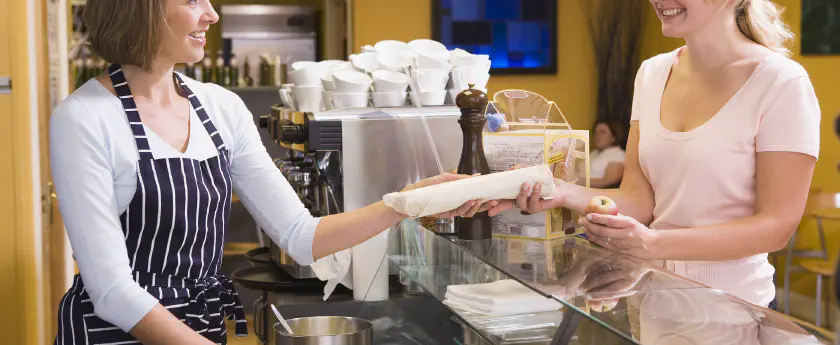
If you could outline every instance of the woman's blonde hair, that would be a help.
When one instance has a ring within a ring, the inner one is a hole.
[[[770,0],[736,0],[736,19],[738,27],[743,34],[753,41],[787,56],[791,53],[787,47],[788,42],[794,38],[794,34],[784,22],[781,17],[783,9],[775,4]]]

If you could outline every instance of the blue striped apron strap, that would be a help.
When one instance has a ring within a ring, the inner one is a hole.
[[[111,64],[108,69],[111,81],[126,113],[129,124],[134,136],[139,154],[141,160],[150,160],[154,159],[148,141],[136,104],[124,74],[120,65]]]
[[[225,145],[217,129],[214,125],[205,109],[198,98],[186,84],[178,74],[175,74],[177,81],[184,91],[202,123],[208,133],[216,146],[217,150],[221,152],[225,149]]]

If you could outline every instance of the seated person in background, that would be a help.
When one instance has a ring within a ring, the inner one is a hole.
[[[610,122],[603,120],[597,120],[593,128],[593,149],[590,155],[590,184],[592,188],[617,188],[621,181],[624,171],[625,152],[622,147],[623,143],[624,131],[620,123],[614,122]]]

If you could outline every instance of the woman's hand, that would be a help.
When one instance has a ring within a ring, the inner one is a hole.
[[[619,215],[615,216],[590,213],[581,221],[586,233],[590,240],[608,249],[645,259],[656,259],[658,232],[647,227],[629,216]]]
[[[561,206],[565,201],[559,190],[564,187],[567,182],[560,179],[555,179],[555,188],[552,199],[543,199],[541,196],[541,191],[543,187],[540,183],[536,183],[533,187],[526,183],[521,186],[520,192],[515,200],[501,200],[494,206],[489,209],[489,215],[494,216],[504,211],[517,207],[523,211],[532,214]]]
[[[430,217],[437,218],[446,218],[463,217],[468,218],[472,217],[476,214],[487,210],[499,204],[496,200],[484,202],[480,200],[471,200],[454,210],[433,215]],[[415,183],[405,187],[402,191],[403,192],[430,186],[442,183],[449,182],[472,177],[477,175],[469,175],[448,173],[444,173],[430,178],[424,179]]]
[[[584,281],[580,286],[580,290],[586,293],[587,300],[606,300],[631,296],[640,289],[637,287],[642,279],[651,269],[642,263],[624,255],[614,254],[614,255],[603,259],[588,267],[586,271],[586,277]]]

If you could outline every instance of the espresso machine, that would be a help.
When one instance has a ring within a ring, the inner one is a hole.
[[[407,185],[444,172],[452,172],[457,169],[461,153],[463,135],[458,123],[461,112],[454,106],[375,108],[345,108],[316,113],[301,112],[276,104],[269,115],[260,118],[260,127],[265,128],[274,142],[287,150],[287,155],[274,161],[314,216],[322,216],[355,210],[382,200],[383,195],[400,190]],[[311,269],[297,264],[272,242],[270,247],[273,260],[291,276],[301,279],[316,277]],[[401,249],[389,247],[389,251],[393,252]]]

